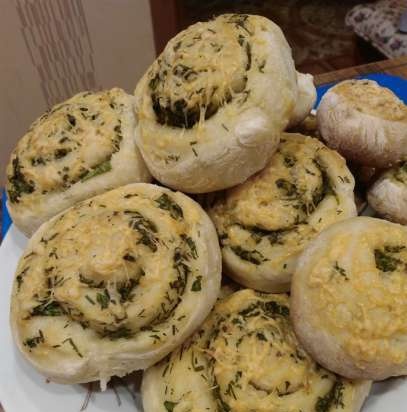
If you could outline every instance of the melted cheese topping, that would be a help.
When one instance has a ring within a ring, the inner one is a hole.
[[[143,401],[145,408],[152,401],[145,396],[154,396],[155,411],[194,412],[208,411],[261,412],[330,412],[337,411],[348,412],[355,411],[355,401],[357,388],[363,383],[340,378],[317,365],[300,346],[293,331],[289,318],[289,301],[287,295],[260,294],[250,290],[244,290],[235,293],[218,303],[210,316],[193,338],[170,356],[147,372],[143,386]]]
[[[251,15],[223,15],[211,21],[197,24],[182,32],[169,42],[164,51],[155,63],[149,73],[149,87],[152,98],[152,105],[159,123],[177,127],[191,128],[198,122],[208,118],[215,114],[219,107],[236,98],[243,102],[247,99],[250,92],[246,89],[247,77],[252,69],[263,74],[266,63],[266,56],[252,56],[252,44],[256,37],[256,32],[263,29],[255,25],[255,20]]]
[[[184,195],[150,185],[128,185],[79,204],[53,219],[31,244],[21,259],[16,273],[12,302],[13,317],[20,345],[30,360],[46,365],[70,357],[73,363],[93,358],[99,350],[106,356],[116,350],[125,353],[126,343],[131,342],[136,352],[157,350],[183,332],[200,306],[200,297],[210,283],[208,268],[208,248],[201,236],[202,210]],[[187,303],[187,296],[192,296],[194,304]],[[98,367],[103,370],[103,361]]]
[[[306,274],[306,287],[307,300],[312,306],[313,320],[314,326],[330,332],[355,362],[357,366],[363,368],[366,362],[390,362],[398,365],[407,362],[406,344],[407,340],[407,233],[406,227],[371,218],[355,218],[344,223],[328,236],[303,269]]]
[[[265,169],[241,185],[226,192],[225,196],[218,200],[210,211],[218,231],[225,259],[240,259],[242,265],[253,271],[262,266],[270,268],[279,273],[291,273],[294,265],[289,261],[301,252],[310,240],[314,238],[321,230],[335,222],[355,215],[353,196],[354,180],[342,158],[335,152],[329,149],[317,140],[298,134],[285,134],[276,153]]]
[[[344,97],[350,105],[360,112],[388,120],[395,121],[407,122],[407,106],[402,103],[392,91],[384,87],[379,86],[376,82],[367,80],[353,80],[342,82],[332,88],[333,92]]]
[[[123,90],[115,88],[111,90],[93,93],[89,92],[81,93],[54,107],[34,122],[27,133],[18,143],[7,168],[7,189],[10,201],[14,203],[31,203],[45,194],[52,192],[61,192],[78,182],[87,180],[93,176],[111,170],[110,159],[115,152],[119,151],[122,138],[122,125],[124,115],[129,109],[128,97]]]

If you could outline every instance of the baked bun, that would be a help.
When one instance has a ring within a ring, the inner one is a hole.
[[[268,292],[278,292],[289,291],[291,278],[299,256],[310,240],[317,236],[319,232],[333,223],[357,215],[353,192],[354,180],[346,166],[344,159],[337,153],[329,149],[316,139],[298,134],[285,133],[277,150],[265,169],[250,178],[244,183],[225,192],[224,196],[215,198],[213,205],[208,209],[220,238],[225,271],[236,281],[248,287]]]
[[[296,73],[290,49],[279,27],[266,18],[258,16],[231,14],[226,14],[208,22],[194,24],[170,40],[163,52],[144,75],[136,89],[139,137],[138,144],[144,158],[153,176],[163,184],[186,192],[203,193],[226,188],[241,183],[258,170],[262,169],[278,145],[281,133],[287,125],[292,113],[297,95]]]
[[[297,72],[298,95],[294,110],[291,116],[288,127],[289,128],[295,127],[305,120],[305,119],[310,113],[315,104],[317,97],[316,89],[313,80],[313,76],[310,74],[304,74]]]
[[[405,162],[400,165],[384,173],[373,185],[368,192],[368,204],[382,216],[391,221],[407,225],[407,162]]]
[[[79,201],[119,186],[132,182],[149,182],[151,177],[135,144],[135,133],[134,98],[118,88],[100,92],[86,92],[78,94],[68,100],[57,105],[37,119],[31,126],[26,135],[21,138],[12,154],[7,169],[7,206],[15,225],[29,237],[46,220]]]
[[[221,259],[215,230],[209,218],[199,205],[186,196],[158,186],[140,183],[124,186],[80,203],[49,220],[33,235],[19,263],[15,277],[11,303],[11,326],[16,344],[31,364],[40,372],[56,382],[73,384],[99,380],[106,382],[112,376],[122,376],[135,370],[147,368],[161,359],[187,338],[205,319],[216,300],[220,289]]]
[[[158,364],[149,369],[144,373],[142,385],[142,399],[145,412],[191,411],[275,412],[298,411],[355,412],[359,411],[371,385],[369,381],[350,381],[339,377],[325,370],[315,363],[299,345],[292,328],[289,317],[289,301],[287,295],[272,295],[256,293],[250,289],[237,292],[218,303],[200,330],[186,343]]]
[[[318,126],[321,134],[327,145],[339,151],[345,158],[367,166],[383,168],[393,164],[407,157],[407,106],[389,89],[379,86],[375,81],[367,80],[349,80],[342,82],[328,90],[323,97],[317,111]]]
[[[348,378],[379,380],[407,373],[407,227],[369,217],[357,217],[333,225],[323,232],[309,245],[300,258],[293,279],[291,293],[292,317],[295,331],[301,343],[314,359],[328,369]]]

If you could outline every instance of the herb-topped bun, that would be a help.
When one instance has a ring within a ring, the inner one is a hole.
[[[212,308],[220,290],[221,258],[215,230],[209,218],[199,205],[186,196],[158,186],[142,183],[124,186],[80,203],[49,220],[33,235],[19,263],[15,277],[11,305],[11,325],[15,341],[21,351],[36,369],[54,381],[64,383],[79,383],[97,380],[106,381],[113,375],[122,376],[132,371],[148,367],[161,359],[182,342],[200,325]]]
[[[132,182],[149,182],[151,177],[135,144],[135,134],[136,122],[134,114],[134,98],[120,89],[116,88],[108,91],[81,93],[62,103],[57,105],[36,120],[14,150],[7,168],[7,179],[8,209],[16,226],[26,234],[31,235],[43,222],[79,201],[119,186]]]
[[[329,146],[339,151],[345,158],[367,166],[385,168],[407,157],[407,106],[389,89],[379,86],[375,81],[365,80],[349,80],[340,83],[328,90],[323,97],[317,111],[318,125],[321,135]]]
[[[407,227],[369,217],[357,217],[333,225],[318,236],[302,254],[293,278],[291,293],[292,317],[295,331],[301,343],[314,359],[326,368],[346,377],[379,380],[392,376],[407,374]]]
[[[316,90],[315,86],[313,82],[313,76],[309,74],[304,74],[297,72],[298,94],[296,103],[287,128],[292,128],[298,125],[305,120],[305,119],[310,113],[315,104],[317,96]]]
[[[407,225],[407,162],[403,162],[402,164],[384,173],[373,185],[368,192],[368,202],[372,208],[376,210],[380,215],[394,222],[395,222]]]
[[[289,318],[289,298],[285,295],[271,295],[257,293],[251,290],[242,290],[231,295],[217,304],[211,314],[201,328],[191,339],[162,361],[145,372],[142,385],[142,398],[145,412],[191,411],[226,412],[270,412],[304,411],[331,412],[358,412],[369,391],[371,383],[366,381],[351,381],[341,378],[317,365],[302,348],[295,337]]]
[[[343,158],[337,153],[329,149],[318,140],[299,134],[285,133],[282,138],[277,151],[263,170],[240,185],[225,192],[224,196],[216,198],[209,211],[217,229],[221,244],[224,264],[227,273],[238,282],[248,287],[269,292],[289,291],[291,278],[299,256],[310,240],[317,236],[319,232],[333,223],[357,215],[353,192],[354,180]]]
[[[170,40],[163,52],[146,73],[136,88],[139,138],[138,145],[153,176],[165,185],[190,193],[204,193],[229,187],[241,183],[258,170],[262,169],[278,145],[280,135],[291,117],[298,91],[295,68],[290,49],[279,27],[264,17],[234,14],[227,14],[210,21],[193,25]]]

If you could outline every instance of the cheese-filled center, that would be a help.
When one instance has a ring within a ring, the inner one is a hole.
[[[365,227],[355,221],[353,228],[344,229],[328,240],[326,252],[313,256],[309,274],[307,285],[313,305],[313,311],[318,322],[340,340],[342,347],[361,365],[365,362],[371,362],[378,358],[387,359],[394,363],[401,363],[406,361],[405,341],[407,332],[407,325],[405,321],[407,313],[407,234],[402,226],[394,225],[390,228],[379,220],[373,222]]]
[[[290,323],[288,295],[265,295],[247,289],[233,294],[217,304],[213,312],[191,341],[186,343],[147,373],[145,388],[145,397],[154,397],[156,406],[160,402],[167,409],[196,412],[204,410],[210,411],[261,412],[297,412],[306,411],[327,412],[339,410],[352,411],[357,386],[360,382],[343,379],[317,365],[302,348],[299,344]]]
[[[208,119],[216,113],[220,107],[235,98],[246,100],[249,92],[245,90],[247,79],[247,73],[252,67],[251,37],[254,33],[255,29],[247,15],[228,15],[223,18],[195,25],[193,30],[187,30],[181,33],[171,41],[153,67],[149,75],[149,85],[153,107],[158,123],[174,127],[191,128],[200,121]]]
[[[10,201],[17,204],[26,196],[43,195],[50,192],[65,190],[77,182],[83,182],[97,175],[110,171],[112,167],[110,161],[113,154],[120,150],[120,145],[123,138],[122,127],[123,114],[129,110],[124,99],[125,94],[117,88],[109,91],[93,93],[86,92],[56,106],[37,120],[18,144],[11,163],[7,171],[9,181],[7,189]]]
[[[168,332],[159,332],[160,327],[165,327],[167,321],[175,322],[170,329],[172,335],[176,334],[187,316],[172,319],[175,311],[182,301],[185,293],[199,294],[204,286],[199,257],[199,234],[195,229],[198,217],[186,216],[186,211],[170,194],[157,192],[155,196],[147,196],[141,193],[124,191],[122,196],[113,192],[79,204],[58,218],[33,250],[23,258],[16,279],[16,297],[18,304],[18,320],[24,342],[29,345],[32,326],[39,325],[47,339],[38,346],[36,353],[59,346],[58,338],[50,332],[54,325],[81,325],[86,332],[92,331],[92,339],[104,339],[113,340],[135,337],[140,332],[148,335],[153,342],[168,339]]]

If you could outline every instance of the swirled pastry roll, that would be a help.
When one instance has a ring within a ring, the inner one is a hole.
[[[79,201],[119,186],[133,182],[149,182],[151,177],[135,144],[135,133],[134,98],[118,88],[105,91],[81,93],[62,103],[57,105],[43,115],[32,124],[26,135],[21,138],[12,154],[7,169],[7,179],[8,209],[16,226],[26,234],[31,235],[43,222]]]
[[[35,233],[19,263],[15,277],[11,303],[11,325],[15,341],[22,353],[36,369],[56,382],[67,383],[79,383],[97,380],[106,381],[113,375],[122,376],[134,370],[143,369],[155,363],[184,341],[205,319],[216,300],[220,287],[221,259],[215,230],[209,218],[200,206],[186,196],[158,186],[140,183],[127,185],[78,204],[48,221]]]
[[[375,81],[367,80],[348,80],[340,83],[328,90],[323,97],[317,111],[318,125],[321,134],[328,146],[339,151],[345,158],[370,167],[386,168],[402,160],[407,158],[407,106],[390,90],[379,85]]]
[[[292,316],[295,331],[301,343],[314,359],[325,367],[346,377],[379,380],[392,376],[407,374],[407,227],[369,217],[357,217],[333,225],[323,232],[309,245],[300,258],[293,280],[291,292]]]
[[[403,162],[402,164],[391,169],[383,174],[373,185],[368,192],[368,201],[371,207],[377,211],[382,216],[394,222],[407,225],[407,162]]]
[[[163,184],[186,192],[203,193],[230,187],[242,182],[264,166],[277,147],[281,133],[287,125],[292,113],[297,95],[296,73],[290,49],[280,29],[268,19],[259,16],[232,14],[226,14],[208,22],[198,23],[186,29],[172,39],[138,84],[136,90],[139,138],[138,145],[153,176]]]
[[[249,179],[241,185],[228,190],[223,197],[217,199],[209,211],[217,229],[221,244],[224,264],[227,273],[238,282],[248,287],[269,292],[289,291],[291,278],[299,255],[309,242],[322,230],[333,223],[356,215],[353,191],[354,180],[343,158],[317,140],[303,135],[285,133],[278,149],[264,170]]]
[[[183,411],[196,412],[206,411],[211,412],[270,412],[302,412],[358,412],[362,404],[370,389],[370,381],[350,381],[339,377],[317,365],[299,345],[292,328],[289,317],[289,301],[287,295],[274,295],[257,293],[251,290],[244,290],[235,293],[216,305],[210,316],[193,338],[162,361],[145,372],[142,385],[143,404],[145,412],[179,412]]]

